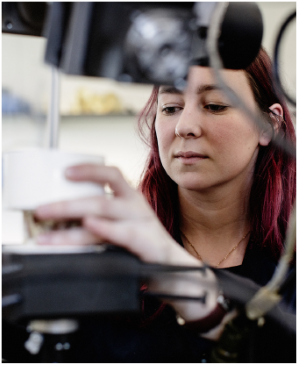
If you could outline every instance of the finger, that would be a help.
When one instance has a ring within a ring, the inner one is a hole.
[[[105,241],[123,248],[138,256],[138,257],[146,262],[161,262],[161,251],[158,251],[153,248],[153,245],[148,245],[143,238],[143,235],[139,235],[139,229],[144,230],[136,227],[136,225],[129,221],[127,222],[122,221],[120,222],[116,222],[95,217],[86,217],[83,221],[83,226],[87,228],[87,230],[94,234],[96,236],[102,237]]]
[[[115,196],[131,197],[134,192],[133,188],[131,188],[124,178],[121,172],[118,168],[114,167],[110,167],[102,165],[90,164],[82,164],[67,168],[65,172],[66,177],[71,180],[76,181],[88,181],[98,183],[103,185],[108,184],[114,192]]]
[[[60,220],[63,219],[79,219],[85,216],[99,216],[104,218],[117,220],[124,219],[130,219],[141,218],[150,214],[150,210],[141,197],[136,197],[134,204],[133,205],[132,199],[130,204],[123,199],[114,198],[114,199],[107,198],[106,196],[99,196],[95,197],[91,197],[74,200],[63,201],[41,206],[36,209],[34,214],[39,220],[52,219]]]
[[[77,246],[86,245],[98,244],[104,241],[102,239],[83,228],[70,228],[72,229],[61,230],[45,233],[40,235],[36,238],[37,244],[42,245],[73,245]]]

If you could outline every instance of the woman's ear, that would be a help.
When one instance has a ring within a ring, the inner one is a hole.
[[[269,115],[273,123],[272,122],[273,128],[273,130],[270,129],[262,131],[260,135],[259,144],[262,146],[267,146],[270,142],[272,138],[273,132],[274,130],[274,133],[277,133],[280,126],[279,118],[281,121],[283,117],[283,110],[282,106],[278,103],[272,104],[269,108],[272,112],[269,113]],[[278,117],[275,116],[277,115]]]
[[[283,110],[282,106],[278,103],[276,103],[272,105],[268,108],[273,112],[270,112],[270,113],[273,117],[275,113],[276,115],[281,116],[282,119],[283,117]]]

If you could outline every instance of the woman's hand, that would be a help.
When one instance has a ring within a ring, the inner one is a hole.
[[[68,168],[65,176],[72,181],[88,181],[98,183],[102,185],[108,184],[114,193],[113,197],[102,196],[59,202],[38,207],[34,215],[41,220],[51,219],[56,220],[82,219],[82,227],[50,232],[37,238],[38,244],[59,245],[77,245],[98,244],[102,242],[108,242],[126,249],[139,257],[142,261],[164,264],[188,266],[202,266],[201,262],[191,255],[174,240],[165,229],[141,193],[136,191],[128,185],[121,173],[117,168],[99,165],[86,164]],[[149,284],[149,289],[156,292],[190,296],[202,296],[204,292],[208,292],[206,305],[192,301],[174,301],[169,303],[187,320],[198,319],[208,314],[216,305],[217,293],[216,279],[212,271],[208,270],[205,279],[200,272],[193,272],[169,275],[158,275]]]
[[[166,263],[177,262],[176,258],[172,258],[172,249],[175,243],[166,231],[149,205],[141,194],[129,186],[117,168],[98,165],[86,164],[67,169],[66,174],[67,178],[74,181],[88,181],[98,183],[102,185],[108,184],[114,193],[114,197],[99,196],[60,202],[38,207],[34,215],[41,220],[51,219],[55,220],[82,219],[82,227],[48,233],[37,238],[38,244],[69,245],[75,245],[98,244],[105,241],[127,249],[147,262]],[[178,244],[176,249],[181,252],[186,253]]]

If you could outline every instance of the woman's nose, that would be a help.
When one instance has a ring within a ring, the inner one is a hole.
[[[199,111],[198,111],[194,109],[189,109],[185,108],[182,112],[179,119],[175,129],[175,133],[178,137],[187,138],[197,138],[201,136],[202,134],[201,117]]]

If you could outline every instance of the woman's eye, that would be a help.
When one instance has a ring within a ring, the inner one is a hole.
[[[211,104],[207,104],[209,105],[205,105],[204,108],[210,111],[215,113],[225,111],[228,107],[223,105]]]
[[[177,107],[173,106],[169,106],[171,107],[165,107],[162,109],[162,113],[166,115],[170,115],[174,114],[180,110],[181,110],[181,108],[176,106]]]

